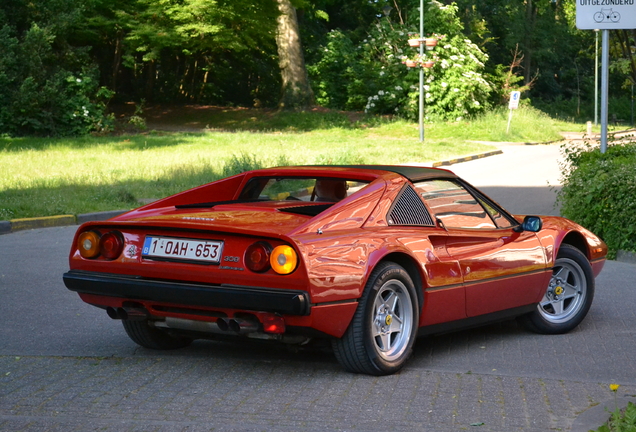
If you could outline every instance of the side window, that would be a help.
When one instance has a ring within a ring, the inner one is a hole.
[[[494,221],[498,228],[509,228],[515,225],[496,208],[480,198],[478,198],[479,201],[489,214]]]
[[[431,180],[415,183],[415,189],[421,195],[436,218],[442,221],[445,226],[449,228],[490,229],[495,229],[496,227],[491,218],[484,208],[468,191],[458,184],[448,180]]]

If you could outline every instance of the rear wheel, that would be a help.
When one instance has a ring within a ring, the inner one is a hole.
[[[192,343],[192,339],[178,336],[174,336],[162,330],[157,329],[149,324],[147,320],[140,321],[122,320],[124,328],[130,339],[139,345],[146,348],[158,350],[169,350],[182,348],[188,346]]]
[[[335,355],[343,367],[350,372],[374,375],[385,375],[394,373],[401,369],[412,352],[419,321],[419,307],[413,282],[407,272],[397,264],[388,262],[381,264],[372,272],[351,323],[344,336],[332,342]]]
[[[530,330],[538,333],[549,334],[559,334],[568,332],[577,326],[585,317],[591,305],[594,294],[594,279],[591,265],[585,256],[579,250],[572,246],[565,244],[559,250],[553,270],[553,274],[546,291],[536,310],[520,318],[521,323]]]

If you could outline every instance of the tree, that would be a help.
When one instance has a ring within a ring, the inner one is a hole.
[[[277,29],[276,38],[278,50],[279,63],[282,79],[281,97],[279,103],[279,107],[287,109],[305,108],[314,104],[314,94],[310,87],[301,44],[296,11],[290,0],[277,0],[277,4],[280,14],[277,20]]]

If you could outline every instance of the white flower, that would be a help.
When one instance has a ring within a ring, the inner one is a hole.
[[[480,103],[478,101],[474,101],[474,105],[476,106],[480,106]]]
[[[403,50],[400,48],[398,48],[397,52],[398,50],[398,53],[403,53]]]
[[[395,109],[396,113],[399,109],[399,107],[396,107]]]
[[[379,92],[378,90],[378,95],[382,96],[386,93],[382,90],[380,90]]]
[[[450,58],[450,59],[456,61],[454,60],[458,60],[458,56],[454,55],[453,54]]]
[[[77,83],[81,83],[83,81],[79,78],[76,79]]]
[[[457,88],[453,88],[454,93],[455,92],[459,92],[459,89]]]
[[[378,100],[379,99],[378,95],[374,95],[373,98],[373,100]]]
[[[400,91],[404,89],[402,87],[398,85],[399,86],[395,86],[395,90]]]
[[[445,82],[441,82],[443,83],[441,84],[443,88],[445,88],[449,85]]]
[[[432,96],[431,93],[426,93],[425,98],[427,98],[427,99],[431,97]]]
[[[396,95],[392,93],[390,95],[391,98],[396,98]]]
[[[379,74],[379,76],[382,76],[386,73],[384,71],[380,71]]]
[[[370,105],[369,103],[370,107],[375,107],[376,106],[375,103],[370,103]]]
[[[427,91],[430,90],[430,86],[429,85],[425,85],[424,84],[423,89]]]
[[[461,117],[457,117],[456,120],[456,121],[460,121],[464,118],[460,116]]]

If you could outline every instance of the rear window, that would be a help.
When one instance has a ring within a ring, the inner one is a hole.
[[[239,200],[262,200],[275,201],[290,200],[324,202],[337,202],[351,195],[367,185],[367,182],[340,178],[299,178],[279,177],[275,178],[267,177],[257,177],[251,179],[246,185],[240,195]]]

